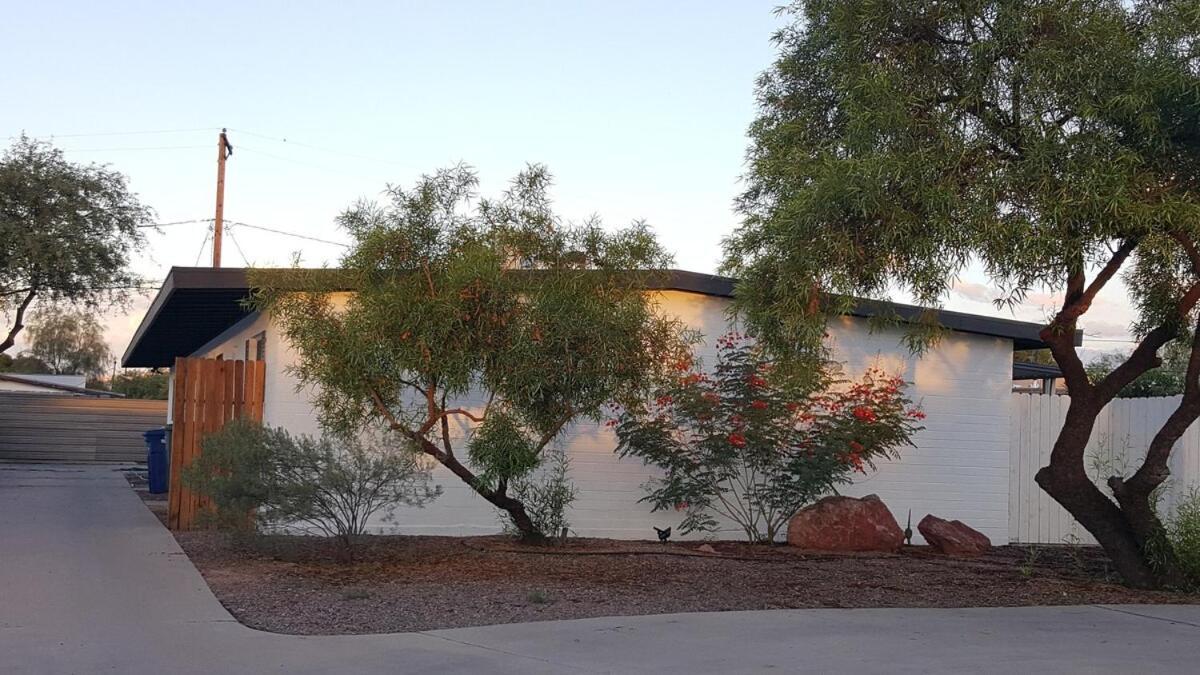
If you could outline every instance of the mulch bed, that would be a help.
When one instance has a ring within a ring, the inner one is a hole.
[[[982,557],[968,560],[947,558],[920,546],[906,547],[898,554],[815,554],[781,546],[756,546],[738,542],[708,542],[717,554],[697,552],[700,542],[666,544],[577,538],[555,546],[525,546],[503,537],[368,536],[357,545],[354,562],[343,562],[337,549],[322,539],[278,535],[239,540],[221,532],[176,532],[176,539],[229,611],[242,623],[262,630],[294,634],[384,633],[558,619],[683,612],[799,608],[948,607],[1142,603],[1195,603],[1200,596],[1171,592],[1136,591],[1117,584],[1101,550],[1084,546],[997,547]],[[148,498],[147,505],[165,519],[165,502]]]

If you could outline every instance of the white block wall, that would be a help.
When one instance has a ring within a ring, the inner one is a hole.
[[[899,340],[902,332],[894,329],[870,335],[865,320],[846,317],[829,326],[830,342],[837,359],[846,363],[846,376],[855,377],[872,364],[900,374],[912,384],[910,395],[927,410],[926,429],[916,436],[917,447],[904,449],[902,461],[888,462],[843,492],[856,497],[875,492],[887,503],[903,528],[908,510],[912,509],[913,527],[926,512],[967,522],[999,544],[1008,540],[1008,440],[1011,393],[1011,341],[952,332],[920,359],[909,354]],[[653,471],[637,461],[620,459],[614,454],[615,440],[611,431],[588,421],[567,430],[562,439],[571,462],[571,476],[580,491],[569,518],[578,535],[637,539],[654,537],[653,527],[677,526],[681,518],[676,512],[651,514],[647,505],[638,502]],[[264,330],[267,334],[264,422],[300,433],[320,432],[307,394],[285,370],[297,357],[264,316],[252,315],[193,356],[244,358],[244,340]],[[377,523],[378,531],[389,532],[459,535],[496,533],[501,528],[495,510],[447,470],[439,467],[432,474],[445,493],[425,509],[398,509],[394,523]],[[727,299],[670,290],[657,295],[661,308],[702,332],[707,340],[699,352],[707,363],[713,363],[715,339],[726,331]],[[717,537],[742,538],[741,530],[731,525]]]

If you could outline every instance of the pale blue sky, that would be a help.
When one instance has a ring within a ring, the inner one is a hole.
[[[557,210],[570,220],[598,214],[614,228],[640,217],[650,222],[682,268],[711,273],[719,262],[721,239],[738,223],[730,204],[739,190],[748,126],[754,115],[753,80],[774,58],[769,35],[781,25],[772,11],[780,0],[731,2],[245,2],[241,3],[81,2],[12,3],[5,9],[3,55],[6,101],[0,108],[0,133],[50,136],[75,161],[104,162],[128,174],[132,186],[163,222],[212,217],[217,127],[228,127],[236,151],[227,168],[226,219],[344,241],[331,222],[338,212],[359,197],[376,197],[387,182],[409,184],[418,174],[463,161],[479,169],[485,193],[498,191],[527,162],[543,162],[555,173]],[[149,234],[150,245],[136,269],[159,281],[171,265],[194,265],[207,227],[197,223]],[[284,263],[298,250],[307,263],[334,262],[340,248],[233,227],[232,234],[252,264]],[[145,302],[109,317],[109,340],[119,354],[144,311]],[[949,307],[994,315],[989,305],[964,293],[950,298]],[[1112,298],[1113,326],[1099,332],[1116,338],[1124,317],[1123,298]],[[226,266],[242,265],[242,257],[230,241],[223,254]],[[1020,318],[1039,318],[1039,308],[1029,307]],[[174,133],[98,134],[189,129]]]

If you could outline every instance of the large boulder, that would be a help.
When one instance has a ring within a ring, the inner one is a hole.
[[[949,521],[929,514],[918,523],[918,530],[934,550],[947,555],[965,557],[974,557],[982,554],[991,548],[991,542],[985,535],[957,520]]]
[[[800,511],[789,521],[787,541],[789,545],[805,549],[829,551],[897,551],[903,543],[903,532],[888,508],[876,495],[869,495],[860,499],[841,496],[826,497]]]

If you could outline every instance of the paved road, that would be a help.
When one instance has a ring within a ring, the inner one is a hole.
[[[239,625],[222,607],[168,533],[110,467],[0,465],[0,673],[477,673],[647,673],[834,672],[889,673],[1039,672],[1196,673],[1200,665],[1200,607],[1135,606],[942,610],[822,610],[691,614],[549,622],[390,635],[307,637],[263,633]]]

